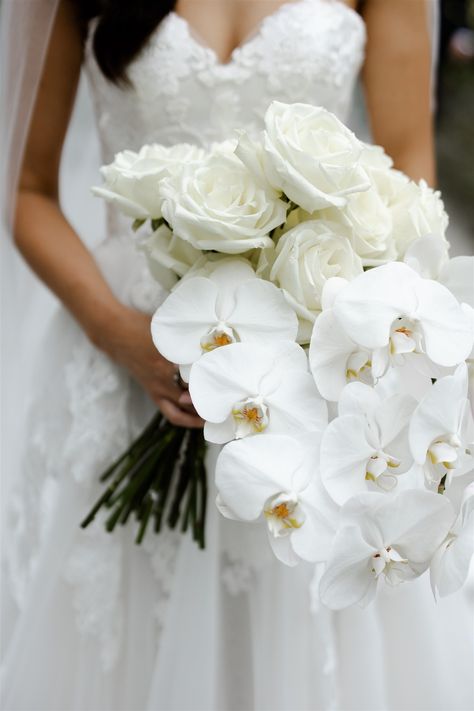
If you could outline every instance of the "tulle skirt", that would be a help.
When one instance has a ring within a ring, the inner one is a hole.
[[[426,577],[395,589],[382,586],[372,607],[333,613],[319,605],[316,582],[321,572],[308,564],[289,569],[273,558],[261,525],[245,525],[223,519],[214,506],[213,470],[218,448],[209,448],[207,465],[210,489],[205,551],[199,550],[188,536],[169,530],[157,536],[150,532],[141,547],[134,544],[133,524],[107,534],[99,517],[86,531],[78,526],[101,491],[98,474],[144,426],[153,413],[153,406],[125,373],[92,346],[65,311],[58,312],[48,331],[37,371],[38,394],[30,414],[22,470],[9,497],[3,593],[3,625],[2,708],[6,711],[321,711],[328,709],[375,711],[467,711],[473,708],[472,588],[435,604]],[[109,240],[99,250],[98,261],[119,297],[131,303],[161,298],[143,279],[143,266],[124,242]],[[138,266],[131,275],[130,260]]]

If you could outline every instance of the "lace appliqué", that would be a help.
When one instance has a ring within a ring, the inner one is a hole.
[[[84,339],[75,347],[72,359],[65,369],[66,384],[69,394],[69,408],[71,416],[71,427],[64,445],[64,461],[65,471],[69,472],[79,483],[89,483],[94,480],[102,468],[109,464],[126,445],[129,434],[127,412],[129,389],[129,379],[125,372],[121,372],[107,357],[98,351]]]
[[[143,546],[150,559],[150,563],[156,583],[156,600],[153,611],[158,643],[164,627],[168,606],[171,596],[178,551],[184,535],[178,531],[165,528],[160,532],[159,537],[151,535],[144,539]]]
[[[109,671],[114,665],[120,652],[123,623],[123,613],[121,595],[122,559],[122,546],[118,534],[111,535],[103,529],[99,520],[94,527],[83,531],[69,557],[63,573],[64,578],[74,589],[73,602],[78,628],[81,633],[97,639],[100,646],[100,657],[104,671]]]
[[[265,526],[259,523],[247,524],[226,519],[222,517],[219,522],[221,556],[220,560],[221,582],[225,590],[233,596],[249,592],[254,584],[259,572],[269,566],[274,565],[275,560],[267,540]]]
[[[222,557],[221,570],[221,581],[226,591],[233,596],[242,593],[249,592],[254,580],[255,570],[251,565],[240,556],[233,560],[229,556],[224,554]]]

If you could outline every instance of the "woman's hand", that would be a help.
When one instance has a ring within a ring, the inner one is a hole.
[[[204,424],[193,408],[189,394],[177,382],[177,366],[171,363],[159,354],[152,341],[150,327],[150,317],[138,311],[120,306],[117,313],[93,340],[104,351],[114,360],[129,371],[132,376],[149,395],[166,418],[173,424],[185,427],[200,428]]]

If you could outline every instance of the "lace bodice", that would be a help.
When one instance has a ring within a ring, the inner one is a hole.
[[[97,115],[104,161],[108,163],[116,152],[125,148],[137,149],[145,143],[158,142],[168,145],[178,142],[189,142],[204,145],[229,138],[236,127],[256,133],[262,126],[262,118],[269,103],[275,99],[288,102],[300,101],[324,106],[344,120],[349,106],[354,83],[362,62],[366,30],[361,17],[340,0],[294,0],[286,3],[264,19],[250,36],[233,52],[229,61],[223,64],[212,50],[193,31],[187,21],[174,12],[168,14],[153,33],[146,46],[127,70],[133,86],[127,89],[108,82],[99,71],[88,42],[86,54],[86,65]]]

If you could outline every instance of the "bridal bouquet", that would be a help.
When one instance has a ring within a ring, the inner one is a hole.
[[[440,196],[421,181],[418,185],[396,170],[382,148],[365,145],[332,114],[315,106],[273,102],[266,112],[264,131],[256,141],[241,131],[236,139],[205,150],[185,145],[166,147],[155,145],[117,155],[113,164],[103,168],[105,186],[94,190],[133,219],[138,247],[145,253],[152,273],[161,280],[165,269],[171,293],[152,317],[152,337],[160,353],[179,366],[197,412],[205,420],[204,440],[222,446],[216,467],[217,506],[225,517],[259,524],[277,558],[291,566],[302,560],[325,565],[319,592],[324,603],[334,609],[371,601],[381,577],[391,584],[416,578],[429,569],[435,595],[455,592],[465,581],[474,545],[474,434],[472,372],[474,333],[473,258],[449,258],[445,234],[448,221]],[[174,436],[175,429],[160,420],[146,446],[135,444],[111,470],[114,478],[99,503],[128,504],[142,522],[164,507],[170,488],[174,496],[174,523],[183,515],[183,528],[197,520],[202,542],[206,490],[202,472],[203,443]],[[185,465],[174,477],[170,471],[182,444]]]

